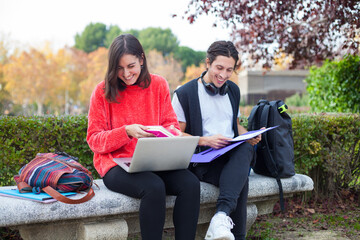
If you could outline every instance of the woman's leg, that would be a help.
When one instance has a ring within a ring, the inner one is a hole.
[[[163,228],[165,220],[165,199],[166,195],[164,182],[161,178],[152,172],[132,173],[128,173],[118,166],[116,166],[109,171],[103,178],[104,183],[107,188],[113,191],[124,194],[128,196],[141,199],[139,212],[141,235],[143,240],[161,240],[162,238]]]
[[[192,173],[188,170],[176,170],[176,171],[154,172],[161,177],[165,184],[167,194],[177,196],[176,198],[173,215],[173,220],[175,228],[175,240],[188,240],[195,239],[197,223],[198,219],[200,204],[200,183],[197,177]]]

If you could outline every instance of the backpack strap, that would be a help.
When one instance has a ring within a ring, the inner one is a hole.
[[[248,118],[248,130],[255,130],[255,116],[257,111],[259,107],[259,103],[258,105],[254,106]]]
[[[282,212],[286,211],[285,210],[284,202],[283,191],[281,180],[279,176],[277,176],[276,179],[277,183],[279,187],[279,191],[280,203],[280,207]]]
[[[48,186],[42,189],[42,190],[51,196],[55,199],[61,202],[69,204],[78,204],[83,203],[91,199],[95,194],[92,188],[91,187],[85,196],[79,199],[71,199],[65,196],[64,196],[58,192],[50,186]]]
[[[89,189],[89,190],[85,196],[79,199],[71,199],[61,194],[53,188],[51,186],[47,186],[47,187],[40,189],[42,190],[46,193],[48,194],[55,199],[61,202],[69,204],[78,204],[83,203],[91,199],[95,194],[91,186]],[[27,192],[31,191],[32,187],[26,183],[25,182],[21,182],[17,184],[19,191],[19,192],[24,193],[22,192]]]
[[[263,108],[263,110],[261,114],[260,121],[260,128],[263,127],[270,127],[268,126],[268,122],[269,112],[270,106],[269,104],[265,104]]]
[[[263,99],[260,99],[257,104],[252,109],[250,114],[248,118],[248,130],[257,130],[256,127],[256,118],[255,120],[256,115],[259,110],[260,106],[262,106],[268,103],[268,101]]]
[[[270,165],[268,161],[265,161],[266,164],[271,173],[274,173],[277,183],[279,187],[279,191],[280,203],[281,211],[284,212],[284,201],[282,184],[278,173],[278,169],[275,160],[274,160],[269,147],[267,136],[268,132],[266,132],[262,134],[265,136],[262,139],[264,140],[267,152],[268,157],[269,155],[269,161],[270,159],[271,163]],[[260,127],[270,127],[267,124],[269,115],[270,105],[266,104],[262,112]]]

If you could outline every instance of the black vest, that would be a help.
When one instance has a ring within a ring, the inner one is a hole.
[[[184,111],[186,122],[186,127],[185,132],[192,135],[197,136],[203,136],[202,119],[199,100],[198,93],[198,78],[192,80],[179,88],[175,91],[182,107]],[[238,87],[233,81],[227,80],[227,82],[229,89],[228,93],[230,101],[232,106],[233,112],[233,130],[235,135],[234,137],[238,136],[237,117],[239,109],[240,97],[240,91]]]

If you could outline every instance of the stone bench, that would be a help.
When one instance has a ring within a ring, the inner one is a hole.
[[[19,230],[21,236],[24,240],[37,239],[49,240],[64,239],[108,239],[126,239],[129,234],[137,233],[140,231],[138,218],[139,200],[120,194],[112,192],[105,187],[101,179],[95,180],[101,189],[94,188],[96,194],[94,198],[84,204],[72,205],[57,202],[46,204],[30,201],[4,197],[0,196],[0,227],[8,227]],[[249,182],[249,193],[247,209],[248,210],[247,227],[249,229],[259,215],[271,213],[275,204],[279,200],[278,187],[275,179],[259,175],[251,172]],[[201,185],[201,204],[199,220],[198,222],[197,239],[203,239],[209,222],[215,211],[215,205],[218,194],[218,188],[212,185],[202,182]],[[297,174],[293,177],[281,180],[283,185],[284,197],[289,197],[295,193],[313,190],[313,183],[312,179],[305,175]],[[167,209],[165,228],[169,228],[173,227],[172,220],[172,211],[174,204],[175,196],[168,196],[166,201]]]

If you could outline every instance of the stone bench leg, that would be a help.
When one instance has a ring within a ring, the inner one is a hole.
[[[81,223],[79,227],[79,240],[97,240],[101,239],[112,240],[126,240],[128,235],[128,226],[125,220],[123,219],[120,219],[116,220],[108,221],[97,223],[99,222],[87,223]]]
[[[48,223],[42,224],[26,225],[17,227],[20,233],[21,237],[25,240],[65,240],[63,239],[72,240],[98,240],[102,239],[111,240],[126,240],[128,235],[128,225],[124,219],[114,219],[112,220],[101,221],[95,222],[81,222],[77,221],[59,222]]]

